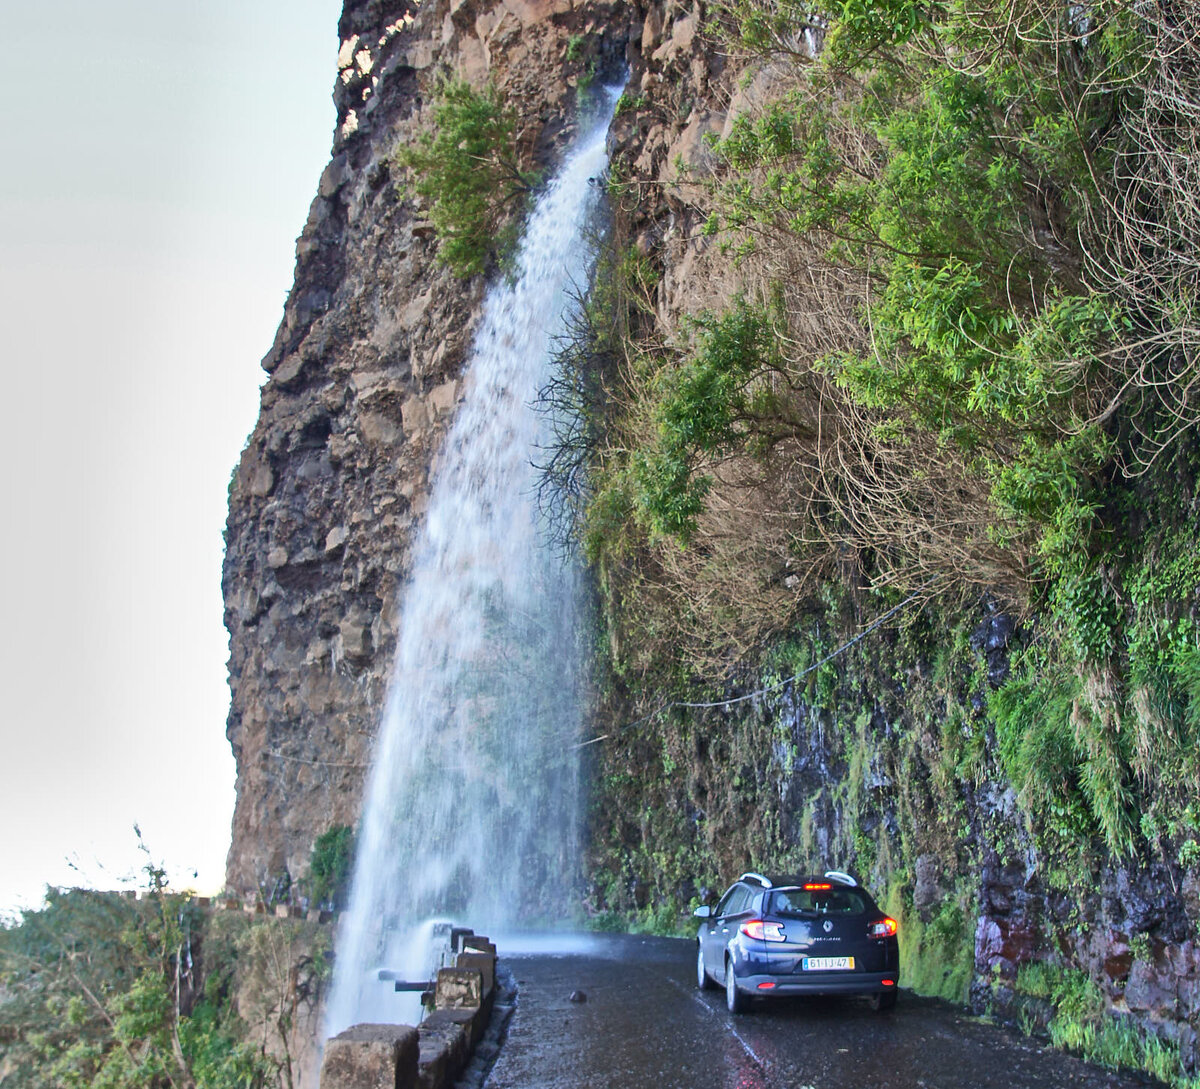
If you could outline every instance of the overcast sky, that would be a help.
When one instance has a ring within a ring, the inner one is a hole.
[[[181,879],[209,892],[221,886],[233,803],[234,765],[223,733],[228,704],[220,576],[227,484],[257,412],[261,357],[270,346],[292,276],[295,244],[331,146],[339,0],[68,0],[51,6],[0,0],[0,340],[4,360],[0,553],[6,583],[0,672],[0,912],[38,901],[46,883],[116,887],[141,865],[132,825],[139,823],[151,851]]]

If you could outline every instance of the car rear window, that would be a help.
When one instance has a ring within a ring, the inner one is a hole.
[[[866,914],[869,902],[860,891],[849,888],[836,888],[825,890],[810,890],[795,888],[779,890],[773,893],[768,910],[768,914],[795,915],[829,914],[850,915]]]

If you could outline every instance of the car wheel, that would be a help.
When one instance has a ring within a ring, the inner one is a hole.
[[[897,1002],[898,992],[894,990],[875,994],[870,997],[870,1005],[872,1010],[879,1012],[883,1012],[891,1010],[895,1008]]]
[[[748,1004],[748,999],[736,986],[732,960],[726,960],[725,973],[726,984],[725,986],[727,1007],[730,1013],[737,1014],[745,1012]]]
[[[698,944],[697,951],[697,963],[696,968],[698,988],[703,991],[714,989],[716,985],[708,974],[705,968],[702,948]]]

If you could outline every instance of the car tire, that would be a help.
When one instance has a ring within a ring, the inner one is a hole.
[[[702,991],[715,989],[716,985],[707,972],[704,965],[703,951],[698,942],[697,951],[697,964],[696,968],[697,984],[698,988]]]
[[[726,983],[725,988],[727,1009],[732,1014],[745,1013],[749,999],[736,986],[735,976],[732,961],[727,959],[725,967],[725,975]]]
[[[895,990],[875,994],[870,997],[870,1005],[872,1010],[879,1012],[884,1012],[889,1011],[895,1008],[897,1002],[898,992]]]

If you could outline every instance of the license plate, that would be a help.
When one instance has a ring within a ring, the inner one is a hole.
[[[853,970],[855,966],[853,957],[807,957],[802,959],[802,971],[826,971]]]

